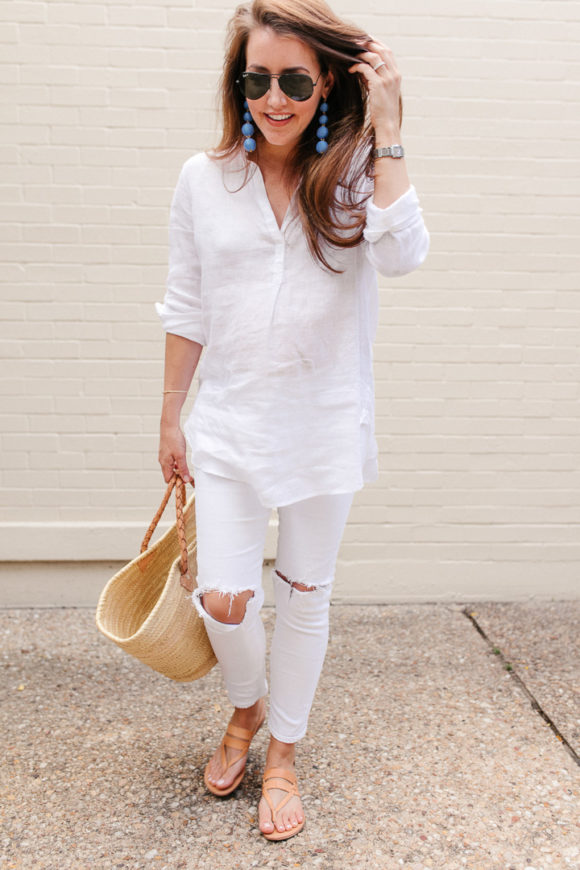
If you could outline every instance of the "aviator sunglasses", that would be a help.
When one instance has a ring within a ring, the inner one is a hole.
[[[271,74],[246,71],[241,74],[241,78],[236,81],[243,95],[250,100],[258,100],[266,94],[271,86],[271,79],[276,78],[281,89],[286,96],[295,101],[304,101],[310,98],[322,72],[314,83],[307,74],[293,73]]]

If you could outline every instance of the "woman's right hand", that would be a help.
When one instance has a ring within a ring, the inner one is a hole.
[[[158,458],[165,482],[169,483],[174,473],[179,474],[186,483],[192,480],[187,464],[186,453],[186,441],[179,425],[164,425],[162,422],[160,434],[160,441]]]

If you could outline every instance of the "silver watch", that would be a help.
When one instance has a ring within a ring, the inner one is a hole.
[[[391,146],[378,148],[374,149],[373,153],[373,157],[376,159],[384,157],[400,158],[404,157],[404,149],[402,145],[396,144]]]

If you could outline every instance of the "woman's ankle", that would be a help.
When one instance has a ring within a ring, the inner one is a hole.
[[[295,748],[296,744],[292,743],[284,743],[271,736],[267,752],[266,763],[268,767],[277,766],[291,768],[295,765]]]
[[[234,707],[234,713],[235,719],[239,722],[246,722],[251,723],[260,718],[264,703],[264,698],[259,698],[255,703],[249,707],[239,708],[241,707]]]

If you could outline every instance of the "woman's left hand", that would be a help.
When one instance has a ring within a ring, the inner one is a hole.
[[[398,143],[400,131],[400,95],[401,75],[397,67],[393,53],[389,48],[377,41],[369,41],[360,55],[360,61],[349,68],[349,72],[361,75],[365,80],[368,91],[371,122],[374,127],[377,145]]]

